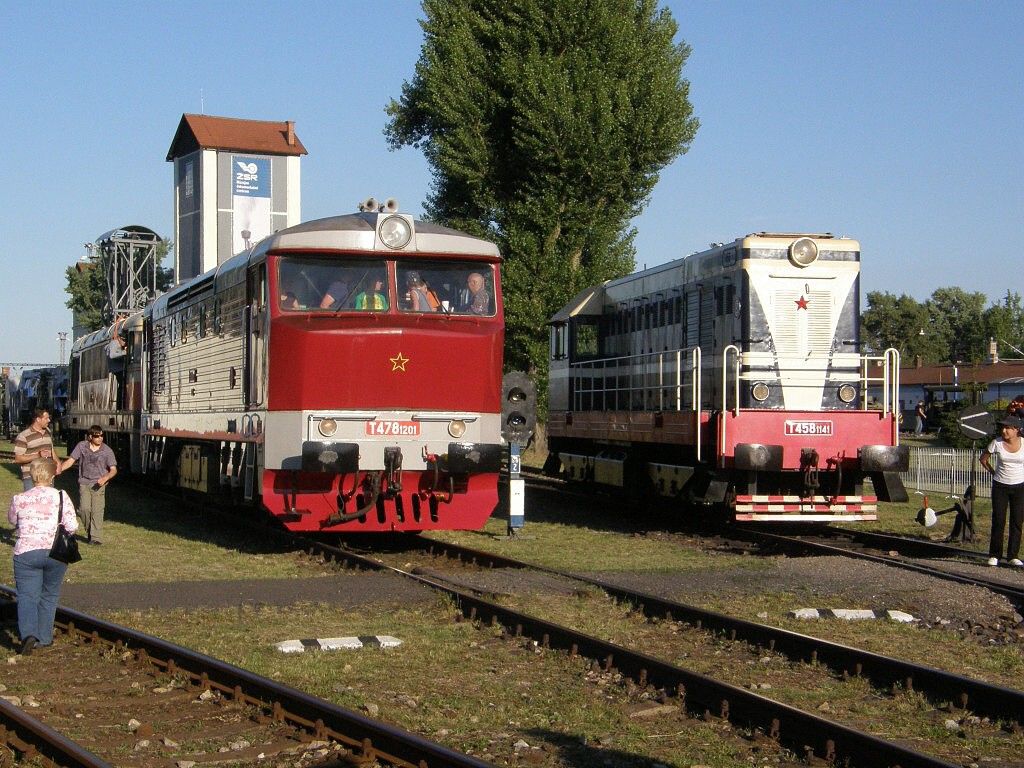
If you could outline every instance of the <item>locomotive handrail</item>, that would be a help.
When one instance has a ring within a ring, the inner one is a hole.
[[[699,346],[694,346],[691,352],[691,357],[694,373],[693,380],[691,384],[691,394],[695,416],[695,437],[696,459],[700,463],[702,455],[701,424],[702,402],[702,384],[701,367],[702,363],[701,350]]]
[[[733,378],[734,394],[734,402],[733,415],[738,417],[739,405],[739,383],[741,375],[740,364],[741,354],[739,348],[735,345],[730,344],[723,349],[722,414],[720,436],[721,443],[719,452],[719,456],[724,456],[726,452],[726,430],[728,419],[724,417],[728,408],[727,398],[729,387],[728,364],[730,352],[734,353],[735,367],[735,374]]]
[[[691,397],[695,398],[690,404],[690,409],[699,411],[700,378],[700,352],[698,346],[661,351],[618,356],[573,362],[569,364],[570,370],[575,372],[578,385],[573,394],[573,407],[581,410],[585,396],[603,395],[606,410],[630,410],[633,405],[633,397],[639,391],[650,409],[684,411],[686,404],[683,395],[684,353],[689,351],[689,362],[691,366]],[[580,375],[583,371],[594,372],[603,371],[606,378],[609,371],[614,372],[615,382],[610,387],[606,381],[601,381],[599,387],[595,385],[595,378]],[[675,365],[675,381],[667,380],[665,365]],[[620,386],[619,377],[629,377],[626,386]],[[619,397],[624,394],[628,399],[624,404]],[[667,388],[671,386],[674,391],[670,396]],[[587,389],[581,385],[589,383]],[[607,399],[611,395],[611,404]]]
[[[898,402],[900,367],[900,354],[898,350],[890,347],[885,351],[886,363],[886,368],[889,373],[889,387],[886,391],[886,396],[889,397],[889,404],[892,411],[896,413],[896,404]],[[898,429],[897,431],[897,445],[898,443]]]
[[[862,356],[861,378],[863,383],[865,407],[868,387],[873,383],[881,384],[882,396],[882,417],[897,413],[899,390],[900,352],[892,347],[886,349],[882,355],[874,356]],[[882,366],[882,376],[871,376],[869,370],[872,363]],[[897,446],[898,444],[898,429],[897,431]]]

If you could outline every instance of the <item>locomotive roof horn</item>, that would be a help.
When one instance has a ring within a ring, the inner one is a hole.
[[[357,209],[361,212],[370,212],[393,213],[398,212],[399,204],[396,198],[390,197],[386,199],[383,203],[379,203],[375,198],[371,196],[359,204]]]

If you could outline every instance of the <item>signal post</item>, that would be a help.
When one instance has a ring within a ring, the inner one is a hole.
[[[509,519],[507,533],[512,537],[525,526],[525,497],[524,482],[520,475],[521,469],[521,451],[529,442],[536,427],[536,393],[534,385],[526,373],[517,371],[508,373],[503,378],[502,390],[503,394],[502,409],[502,434],[509,448],[508,459],[508,477]]]

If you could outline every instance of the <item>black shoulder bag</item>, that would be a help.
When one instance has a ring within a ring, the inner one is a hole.
[[[79,561],[83,558],[80,553],[77,538],[65,529],[62,523],[63,511],[63,492],[58,490],[59,499],[58,518],[58,524],[54,540],[49,553],[49,557],[65,564],[71,564]]]

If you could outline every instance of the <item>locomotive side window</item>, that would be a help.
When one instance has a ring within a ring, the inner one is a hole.
[[[552,360],[561,360],[567,358],[567,326],[563,323],[561,324],[553,325],[551,329],[551,347],[550,351]]]
[[[585,321],[575,318],[572,329],[572,359],[577,360],[597,357],[599,349],[598,327],[594,320]]]

